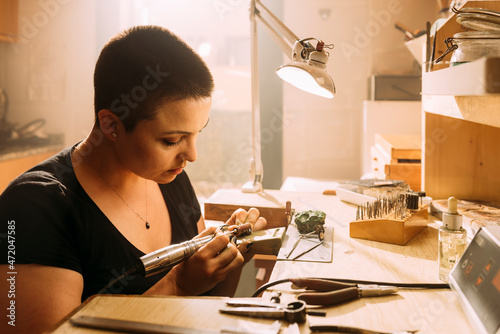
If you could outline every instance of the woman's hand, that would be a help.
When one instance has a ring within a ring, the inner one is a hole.
[[[190,258],[174,267],[165,277],[173,281],[178,290],[176,294],[181,295],[198,295],[211,289],[226,278],[229,273],[243,264],[244,258],[234,243],[232,243],[227,235],[222,234],[218,228],[214,227],[210,227],[201,232],[196,238],[212,235],[216,233],[216,235],[212,240],[202,247]]]
[[[235,227],[231,225],[243,226],[241,227],[251,224],[251,230],[254,231],[262,230],[266,227],[267,223],[266,219],[260,216],[259,210],[255,208],[252,208],[247,211],[243,209],[239,209],[234,212],[226,223],[230,229]],[[245,263],[249,261],[253,256],[251,252],[251,242],[247,241],[244,241],[237,247],[238,249],[244,257]]]
[[[210,227],[201,232],[195,239],[215,234],[217,235],[209,242],[198,250],[195,254],[185,261],[175,266],[164,278],[167,284],[173,284],[176,289],[169,294],[184,295],[198,295],[212,289],[227,278],[230,273],[234,273],[234,275],[229,275],[239,278],[239,271],[244,263],[250,260],[253,255],[249,252],[251,243],[247,241],[243,242],[237,248],[227,235],[221,233],[220,229],[216,227]],[[234,212],[226,223],[229,230],[232,230],[240,225],[250,226],[253,232],[265,228],[267,223],[265,218],[259,216],[259,211],[255,208],[251,208],[248,212],[240,208]],[[229,284],[224,283],[223,285],[231,286],[231,290],[233,294],[237,284],[237,279],[232,278],[231,281],[236,281]],[[225,287],[216,294],[225,295],[231,295],[231,292],[227,292],[228,287]]]

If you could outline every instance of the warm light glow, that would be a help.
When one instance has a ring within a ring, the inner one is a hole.
[[[326,71],[310,65],[306,63],[300,63],[297,62],[281,66],[276,72],[280,78],[298,88],[307,92],[320,96],[328,98],[333,98],[335,93],[335,87],[333,81]]]

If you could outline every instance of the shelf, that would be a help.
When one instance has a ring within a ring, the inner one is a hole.
[[[482,58],[475,61],[431,72],[423,73],[422,86],[422,95],[443,95],[466,96],[473,96],[493,94],[500,94],[500,58]]]
[[[422,102],[424,133],[422,175],[422,183],[427,195],[436,199],[443,199],[453,196],[465,200],[500,204],[500,176],[498,172],[500,168],[500,120],[500,58],[482,58],[471,62],[449,67],[447,62],[451,56],[450,52],[439,66],[434,66],[432,72],[422,73]],[[463,30],[453,15],[436,32],[435,41],[441,41]],[[500,1],[469,1],[463,6],[484,8],[500,11]],[[435,57],[441,56],[447,47],[443,42],[436,43]]]
[[[17,34],[18,36],[18,0],[0,0],[0,42],[18,42]]]

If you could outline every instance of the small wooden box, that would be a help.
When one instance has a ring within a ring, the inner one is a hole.
[[[421,135],[395,135],[381,134],[375,133],[375,145],[378,145],[390,158],[390,160],[385,162],[388,164],[407,163],[421,163]]]
[[[421,191],[421,136],[417,135],[397,135],[375,134],[375,144],[372,148],[371,152],[373,161],[372,164],[373,168],[377,173],[377,177],[384,179],[397,180],[401,180],[406,181],[412,190],[417,191]]]
[[[351,222],[349,225],[351,238],[356,238],[387,243],[399,245],[405,245],[414,237],[426,227],[428,223],[428,206],[424,206],[418,211],[406,220],[392,219],[381,219],[362,220]]]

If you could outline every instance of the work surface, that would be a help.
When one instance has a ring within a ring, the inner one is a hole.
[[[295,201],[291,199],[294,210],[319,209],[327,214],[326,224],[334,227],[333,263],[293,262],[277,261],[272,273],[270,281],[294,277],[318,277],[406,283],[442,283],[438,277],[438,233],[439,221],[435,221],[433,216],[429,216],[429,225],[406,245],[402,246],[350,238],[349,233],[349,223],[355,219],[356,206],[340,201],[338,197],[304,193],[297,195]],[[419,333],[474,333],[454,295],[450,290],[439,290],[400,290],[397,295],[380,297],[365,298],[326,308],[328,317],[307,317],[311,324],[325,323],[329,324],[360,327],[378,331],[419,330]],[[284,293],[291,292],[290,298],[294,298],[294,292],[288,283],[271,287]],[[266,292],[263,297],[268,298],[271,292]]]
[[[340,201],[338,197],[311,193],[287,192],[266,192],[266,197],[276,203],[284,203],[289,200],[296,211],[309,209],[322,210],[327,214],[326,224],[334,228],[333,259],[331,263],[291,261],[277,261],[271,276],[271,281],[294,277],[314,277],[337,278],[390,282],[439,283],[437,265],[438,223],[430,216],[428,226],[405,246],[400,246],[350,238],[349,233],[349,222],[354,220],[356,207]],[[378,331],[417,330],[421,333],[474,333],[454,295],[450,290],[439,290],[401,290],[396,295],[380,297],[362,298],[339,305],[321,308],[327,312],[327,317],[307,316],[307,322],[299,326],[300,333],[309,333],[309,324],[323,324],[353,326]],[[224,306],[226,299],[219,298],[144,297],[132,296],[98,296],[70,316],[88,315],[171,325],[202,329],[212,329],[218,331],[224,326],[244,327],[251,323],[273,324],[272,320],[256,320],[230,315],[219,314],[218,309]],[[282,292],[282,303],[295,299],[295,293],[288,282],[273,287],[261,297],[268,302],[273,289]],[[54,333],[92,333],[97,331],[79,329],[78,331],[66,321]],[[296,333],[293,329],[284,324],[283,333]]]

